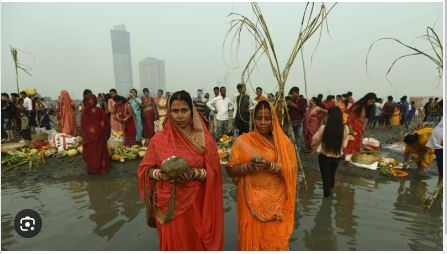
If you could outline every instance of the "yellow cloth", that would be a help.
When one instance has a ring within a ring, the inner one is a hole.
[[[432,128],[427,127],[420,129],[413,132],[413,134],[416,133],[420,136],[418,142],[412,145],[405,145],[405,153],[407,153],[414,156],[413,159],[418,165],[419,167],[424,169],[430,167],[434,158],[434,149],[426,146],[429,139],[433,130]]]

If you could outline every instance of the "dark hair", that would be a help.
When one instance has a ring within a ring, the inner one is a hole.
[[[178,91],[171,95],[169,101],[169,106],[170,108],[174,100],[178,100],[185,101],[188,105],[191,111],[191,115],[192,115],[193,103],[192,99],[189,93],[184,90],[180,90],[182,91]]]
[[[163,90],[162,89],[158,89],[157,93],[161,91],[163,94]]]
[[[349,91],[345,94],[348,96],[352,96],[354,94],[350,91]]]
[[[295,86],[293,87],[289,90],[289,95],[295,92],[298,93],[299,93],[299,88]]]
[[[256,91],[259,90],[262,92],[263,91],[261,87],[257,87],[256,90]]]
[[[209,93],[205,93],[204,96],[205,98],[209,98]]]
[[[21,91],[20,94],[20,95],[24,94],[23,95],[27,96],[27,95],[25,91]]]
[[[219,90],[219,86],[218,88],[217,86],[212,89],[214,90]]]
[[[388,101],[392,101],[393,99],[393,97],[392,96],[388,96]]]
[[[133,88],[128,91],[130,92],[134,91],[137,95],[138,94],[137,90]]]
[[[226,87],[223,86],[219,88],[221,89],[219,90],[224,89],[226,90]]]
[[[1,93],[1,96],[3,96],[9,99],[9,95],[6,93]]]
[[[254,117],[256,117],[259,110],[263,108],[263,107],[266,108],[271,111],[270,105],[267,101],[263,100],[258,103],[257,104],[254,110]]]
[[[415,134],[409,134],[404,137],[404,143],[410,145],[414,144],[418,141],[419,137],[419,134],[417,133],[413,133]]]
[[[113,88],[109,90],[109,93],[113,93],[111,92],[117,93],[117,90]]]
[[[240,83],[238,84],[237,85],[237,89],[241,89],[244,85],[245,84]]]
[[[320,100],[323,98],[323,94],[318,94],[317,98]]]
[[[85,89],[83,92],[83,97],[84,97],[89,94],[92,94],[92,91],[89,89]]]
[[[407,100],[407,96],[403,96],[401,99],[401,101],[406,101]]]
[[[321,144],[323,149],[328,152],[333,153],[337,155],[340,155],[341,150],[343,143],[344,132],[343,115],[341,109],[338,107],[331,107],[328,111],[328,116],[326,125],[323,132],[322,140]]]
[[[19,94],[15,93],[11,93],[10,95],[14,97],[19,97]]]
[[[149,89],[147,88],[143,88],[143,93],[147,91],[148,93],[149,91]]]
[[[113,97],[113,100],[119,102],[117,101],[127,102],[126,98],[123,97],[119,95],[117,95]]]
[[[377,98],[376,94],[369,92],[371,93],[367,93],[363,98],[353,104],[352,109],[355,114],[355,115],[360,116],[361,113],[364,108],[365,110],[365,112],[371,112],[368,110],[370,110],[372,105],[368,106],[367,103],[370,99],[372,99],[376,100]]]
[[[411,104],[414,104],[416,102],[412,101],[411,100]]]

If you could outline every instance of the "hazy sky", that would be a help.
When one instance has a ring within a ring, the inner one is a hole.
[[[238,63],[232,60],[229,50],[223,50],[223,42],[231,20],[228,14],[234,12],[253,17],[249,3],[1,3],[1,92],[16,92],[15,73],[9,49],[10,44],[29,53],[19,53],[19,61],[32,67],[32,78],[20,71],[19,77],[20,87],[36,87],[42,95],[56,97],[62,89],[67,89],[74,98],[81,98],[83,89],[90,88],[94,93],[106,92],[114,86],[114,80],[110,31],[113,25],[125,24],[130,35],[134,87],[139,87],[138,62],[149,56],[165,60],[167,89],[172,92],[183,88],[195,94],[196,88],[203,88],[210,93],[217,82],[226,83],[230,96],[236,92],[235,86],[240,80],[240,75],[253,47],[253,39],[244,36]],[[395,90],[386,81],[385,72],[396,57],[411,52],[392,42],[380,42],[375,48],[370,59],[369,78],[365,70],[365,58],[369,47],[374,40],[383,37],[394,37],[425,50],[430,50],[429,42],[415,39],[425,33],[427,25],[434,25],[439,37],[444,38],[443,3],[354,3],[342,2],[335,7],[328,20],[330,36],[325,32],[311,64],[310,59],[316,40],[312,40],[305,47],[306,67],[309,86],[308,96],[314,96],[318,93],[337,94],[352,90],[356,99],[372,90],[380,96],[425,95],[442,95],[442,80],[437,80],[436,65],[425,58],[418,56],[406,59],[396,66],[390,77]],[[289,55],[298,31],[305,3],[259,3],[272,33],[282,67]],[[271,69],[263,60],[252,76],[253,87],[262,86],[265,92],[272,92],[276,86]],[[302,62],[298,57],[287,82],[287,90],[296,84],[304,91]]]

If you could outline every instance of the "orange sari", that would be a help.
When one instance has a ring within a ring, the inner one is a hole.
[[[60,96],[59,95],[58,108],[59,132],[67,134],[72,136],[76,136],[76,115],[75,104],[66,90],[62,90]]]
[[[289,140],[280,127],[275,110],[271,110],[272,116],[274,145],[255,130],[244,134],[238,138],[233,146],[229,161],[226,166],[230,168],[247,162],[254,156],[260,156],[268,160],[272,160],[280,164],[281,170],[281,175],[275,175],[266,171],[261,171],[240,177],[235,177],[233,180],[237,187],[238,227],[238,250],[288,250],[289,239],[294,227],[294,216],[298,165],[296,157],[296,151],[294,146]],[[274,109],[274,105],[270,104],[270,108]]]

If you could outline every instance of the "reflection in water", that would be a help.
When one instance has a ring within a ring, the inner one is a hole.
[[[145,209],[139,195],[136,178],[133,174],[120,177],[98,176],[89,177],[85,180],[52,182],[47,180],[39,180],[31,182],[2,182],[2,248],[10,250],[158,250],[158,239],[156,230],[147,227],[144,214]],[[437,183],[436,177],[429,179],[375,180],[342,174],[337,175],[333,198],[323,199],[320,171],[314,170],[306,170],[308,185],[307,192],[300,178],[296,207],[295,228],[290,240],[290,250],[442,250],[442,206],[440,202],[427,213],[423,208],[424,199]],[[224,222],[224,250],[237,250],[237,227],[236,188],[227,175],[223,173]],[[34,209],[43,215],[46,222],[43,230],[35,239],[24,239],[17,235],[13,228],[13,220],[16,213],[24,207]]]
[[[136,187],[136,181],[131,181],[127,178],[109,179],[106,181],[100,178],[105,176],[92,176],[87,182],[85,189],[87,191],[90,202],[89,208],[95,211],[89,217],[92,221],[96,223],[96,227],[93,232],[99,236],[106,237],[108,241],[119,231],[121,227],[135,218],[143,206],[142,202],[135,202],[135,193],[138,191]]]
[[[332,203],[331,205],[332,199],[330,198],[324,198],[317,214],[315,217],[315,225],[310,232],[306,231],[304,237],[305,247],[311,250],[320,250],[318,251],[327,250],[337,250],[337,238],[332,225]]]
[[[442,228],[438,228],[442,221],[442,209],[433,209],[430,211],[426,211],[424,207],[424,203],[428,188],[428,184],[418,179],[412,178],[409,181],[401,180],[397,192],[397,197],[394,203],[393,216],[397,219],[402,220],[402,214],[406,214],[405,219],[409,223],[407,227],[409,233],[408,236],[408,245],[410,249],[419,251],[424,250],[437,250],[442,249]],[[408,188],[406,185],[408,182]]]
[[[348,246],[350,246],[350,250],[355,250],[356,242],[355,238],[356,234],[355,226],[357,226],[356,221],[357,217],[353,215],[354,208],[355,204],[355,191],[350,184],[344,184],[340,183],[336,188],[336,193],[335,197],[336,201],[335,206],[335,223],[336,227],[344,230],[339,234],[347,236],[350,238],[347,243]]]

